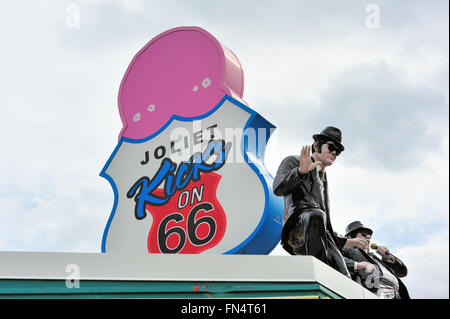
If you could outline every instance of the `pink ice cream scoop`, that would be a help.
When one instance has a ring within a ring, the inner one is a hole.
[[[132,139],[141,139],[150,136],[161,128],[175,115],[188,118],[203,115],[215,107],[226,94],[242,102],[243,90],[243,71],[238,59],[231,51],[220,44],[216,38],[206,31],[198,27],[179,27],[167,31],[155,37],[142,48],[135,56],[131,62],[121,82],[118,99],[119,110],[123,125],[119,138],[123,136]]]

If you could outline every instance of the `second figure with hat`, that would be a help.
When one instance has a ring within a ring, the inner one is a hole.
[[[327,178],[325,170],[332,165],[344,149],[342,142],[342,132],[337,128],[328,126],[319,133],[313,135],[314,143],[310,146],[303,146],[299,156],[288,156],[281,163],[274,179],[273,188],[275,195],[284,197],[283,225],[281,237],[281,246],[292,255],[312,255],[349,277],[350,275],[340,251],[344,247],[363,246],[365,243],[357,239],[349,239],[337,235],[333,230],[330,217]]]
[[[374,243],[370,244],[373,232],[373,230],[367,227],[359,221],[354,221],[347,226],[345,232],[348,239],[360,238],[366,241],[366,247],[360,247],[344,248],[342,252],[348,268],[353,279],[364,287],[383,299],[410,299],[409,293],[405,285],[400,278],[405,277],[408,272],[406,265],[397,257],[390,253],[388,248],[384,246],[379,246]],[[382,257],[381,259],[369,251],[369,245],[372,249],[376,249],[377,254]]]

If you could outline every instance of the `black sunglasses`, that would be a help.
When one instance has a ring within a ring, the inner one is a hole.
[[[341,152],[341,151],[336,145],[329,143],[325,143],[329,146],[328,147],[329,152],[333,152],[334,150],[336,152],[336,156],[339,156]]]
[[[360,232],[363,237],[371,236],[371,234],[370,233],[365,231],[362,231]]]

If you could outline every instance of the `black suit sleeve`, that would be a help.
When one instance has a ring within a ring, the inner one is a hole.
[[[336,232],[334,232],[336,238],[340,247],[344,247],[347,241],[347,238],[341,235]]]
[[[395,263],[392,263],[388,261],[382,259],[382,261],[383,265],[391,269],[394,274],[399,278],[407,276],[408,271],[406,265],[397,257],[391,254],[395,259]]]
[[[351,273],[354,272],[354,265],[355,261],[354,259],[353,250],[352,249],[344,248],[342,250],[342,254],[345,262],[348,269]]]
[[[303,175],[299,173],[298,169],[299,165],[299,161],[293,156],[289,156],[283,160],[278,169],[273,183],[273,190],[275,195],[280,196],[284,196],[290,194],[293,190],[301,181],[306,179],[307,174]]]

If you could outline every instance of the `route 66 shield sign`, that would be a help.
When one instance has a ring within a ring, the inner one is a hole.
[[[281,230],[282,201],[271,192],[273,179],[263,165],[265,146],[275,127],[249,107],[243,100],[243,72],[237,57],[228,49],[223,46],[209,32],[197,27],[181,27],[166,31],[153,39],[136,54],[129,66],[120,85],[118,103],[123,126],[117,145],[100,174],[110,182],[114,192],[114,204],[102,238],[102,252],[182,253],[189,254],[207,253],[226,254],[268,254],[279,242]]]

